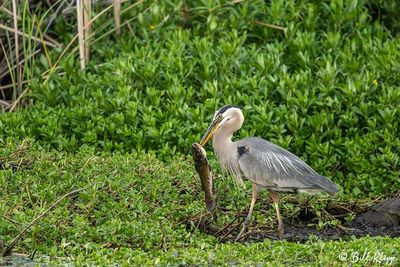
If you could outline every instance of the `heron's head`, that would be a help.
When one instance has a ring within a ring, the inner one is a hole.
[[[214,134],[223,133],[228,134],[232,134],[241,128],[242,124],[243,124],[244,118],[241,108],[237,106],[227,105],[216,111],[213,119],[207,130],[200,141],[200,145],[204,146]]]

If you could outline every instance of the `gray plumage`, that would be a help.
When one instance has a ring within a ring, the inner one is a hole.
[[[258,137],[251,137],[236,141],[232,141],[233,134],[240,129],[244,121],[244,117],[240,107],[229,105],[222,108],[216,112],[211,123],[206,132],[199,143],[203,146],[212,138],[214,151],[219,163],[224,170],[231,173],[241,184],[243,176],[253,182],[253,195],[248,214],[244,223],[242,229],[237,238],[238,241],[247,229],[251,216],[260,188],[266,188],[274,202],[279,224],[278,228],[279,232],[279,237],[283,239],[283,224],[278,205],[278,192],[289,193],[305,193],[312,194],[323,191],[332,194],[336,193],[338,189],[332,181],[316,172],[300,158],[285,149]]]
[[[278,192],[295,193],[299,192],[312,193],[323,191],[332,194],[338,191],[335,185],[327,178],[318,174],[300,158],[288,151],[278,146],[263,139],[255,137],[251,137],[237,141],[238,153],[237,157],[241,172],[246,178],[259,185],[273,191]],[[239,150],[245,150],[244,154],[240,155]]]

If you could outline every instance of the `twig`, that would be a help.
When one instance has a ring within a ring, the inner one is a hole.
[[[280,26],[266,23],[256,20],[254,20],[253,23],[263,26],[279,30],[284,31],[285,29],[285,28]]]
[[[162,232],[162,237],[160,249],[161,247],[164,252],[168,251],[167,250],[167,235],[163,226],[162,222],[160,221],[159,220],[159,225]]]
[[[32,53],[26,56],[25,57],[25,58],[18,63],[21,65],[25,63],[25,62],[33,57],[41,51],[40,48]],[[17,67],[16,65],[12,66],[10,65],[9,69],[8,67],[8,72],[4,72],[3,74],[0,74],[0,79],[4,78],[7,74],[7,73],[11,73],[11,71]],[[14,84],[14,81],[12,81],[12,84]],[[8,61],[7,58],[6,56],[6,61]],[[14,87],[14,85],[11,86]],[[7,65],[9,65],[8,63]]]
[[[64,195],[55,201],[48,209],[43,212],[33,220],[17,235],[7,247],[4,253],[3,254],[4,258],[6,256],[12,255],[11,254],[13,248],[24,233],[38,221],[42,218],[65,198],[82,191],[86,189],[89,186],[85,186],[85,187],[78,189],[72,191]]]
[[[60,4],[58,1],[51,6],[50,9],[52,9],[58,4],[59,4],[57,8],[49,18],[46,23],[46,26],[43,32],[46,33],[59,15],[58,12],[62,9],[67,2],[67,0],[63,0]],[[72,5],[74,1],[71,1],[71,5]]]
[[[135,37],[135,34],[132,28],[129,23],[127,24],[126,25],[128,29],[131,34],[132,37]]]
[[[354,230],[354,228],[350,228],[343,226],[340,222],[335,225],[335,226],[342,230],[342,231],[346,232]],[[334,217],[328,212],[324,209],[322,209],[326,214],[329,219],[332,220],[336,220],[336,218]]]
[[[1,8],[5,7],[9,8],[9,7],[11,0],[4,0],[0,1],[0,6]]]
[[[36,254],[37,250],[38,249],[34,249],[30,255],[28,257],[32,262]]]
[[[233,0],[233,1],[225,3],[224,6],[232,5],[240,3],[244,1],[245,0]]]
[[[220,243],[230,234],[241,225],[242,225],[245,219],[243,216],[242,220],[231,229],[221,238],[220,238],[218,242]],[[239,215],[237,218],[238,218],[241,216]]]
[[[55,48],[60,47],[57,45],[47,41],[43,41],[39,38],[32,36],[30,36],[27,34],[9,27],[2,24],[0,24],[0,29],[2,29],[11,32],[15,34],[16,32],[19,35],[23,36],[23,37],[31,39],[38,42],[42,42],[46,44],[46,45],[50,47]]]
[[[45,33],[44,31],[43,37],[54,44],[56,47],[62,47],[62,44],[55,39],[45,34]]]
[[[29,89],[30,88],[26,88],[18,97],[7,109],[11,112],[14,111],[17,105],[25,95],[26,94],[28,93]]]
[[[232,225],[239,217],[240,216],[236,216],[229,224],[214,234],[214,236],[218,237],[216,236],[218,236]]]
[[[349,213],[355,213],[353,210],[348,208],[344,206],[340,206],[340,205],[335,204],[330,206],[332,207],[330,208],[339,208],[348,212]]]
[[[21,223],[18,222],[4,215],[0,214],[0,218],[1,217],[6,220],[7,220],[12,223],[17,225],[21,226]]]
[[[0,86],[0,91],[12,88],[15,86],[11,84],[7,84],[9,85]],[[26,84],[32,81],[33,80],[26,80],[22,81],[22,84]],[[23,62],[20,62],[21,65]]]
[[[0,105],[2,108],[3,113],[6,109],[8,109],[8,108],[11,104],[8,102],[0,99]],[[1,162],[0,164],[1,166]]]
[[[4,7],[0,6],[0,11],[2,11],[7,14],[13,16],[13,15],[12,11],[11,11]],[[21,20],[20,16],[17,15],[17,19],[20,20]]]

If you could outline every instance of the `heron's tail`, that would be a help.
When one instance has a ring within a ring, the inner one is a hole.
[[[315,179],[317,182],[315,183],[316,187],[317,187],[328,193],[332,195],[338,192],[338,189],[336,185],[328,178],[324,176],[320,175],[316,175]]]

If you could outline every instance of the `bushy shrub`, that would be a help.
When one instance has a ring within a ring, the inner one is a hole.
[[[76,70],[74,59],[68,58],[61,63],[60,76],[54,74],[46,84],[39,79],[31,84],[36,106],[11,114],[2,115],[0,122],[0,137],[32,137],[43,145],[63,150],[73,151],[83,146],[92,146],[104,151],[155,151],[164,159],[174,157],[176,152],[189,153],[190,144],[198,140],[210,121],[215,110],[225,104],[234,104],[243,106],[246,121],[238,136],[243,137],[252,135],[261,136],[290,150],[304,159],[319,172],[331,177],[347,191],[357,195],[363,192],[382,193],[392,191],[394,184],[398,189],[400,143],[399,139],[400,69],[400,40],[391,36],[379,23],[372,23],[364,2],[340,1],[297,4],[293,1],[257,1],[250,3],[231,4],[210,1],[210,7],[196,1],[190,3],[189,29],[179,29],[183,20],[172,16],[170,23],[153,31],[147,29],[152,25],[157,25],[173,5],[161,4],[159,10],[153,10],[139,21],[143,27],[136,40],[124,37],[116,50],[98,44],[104,58],[117,57],[104,64],[92,64],[84,74]],[[284,31],[260,25],[257,20],[286,27]]]

